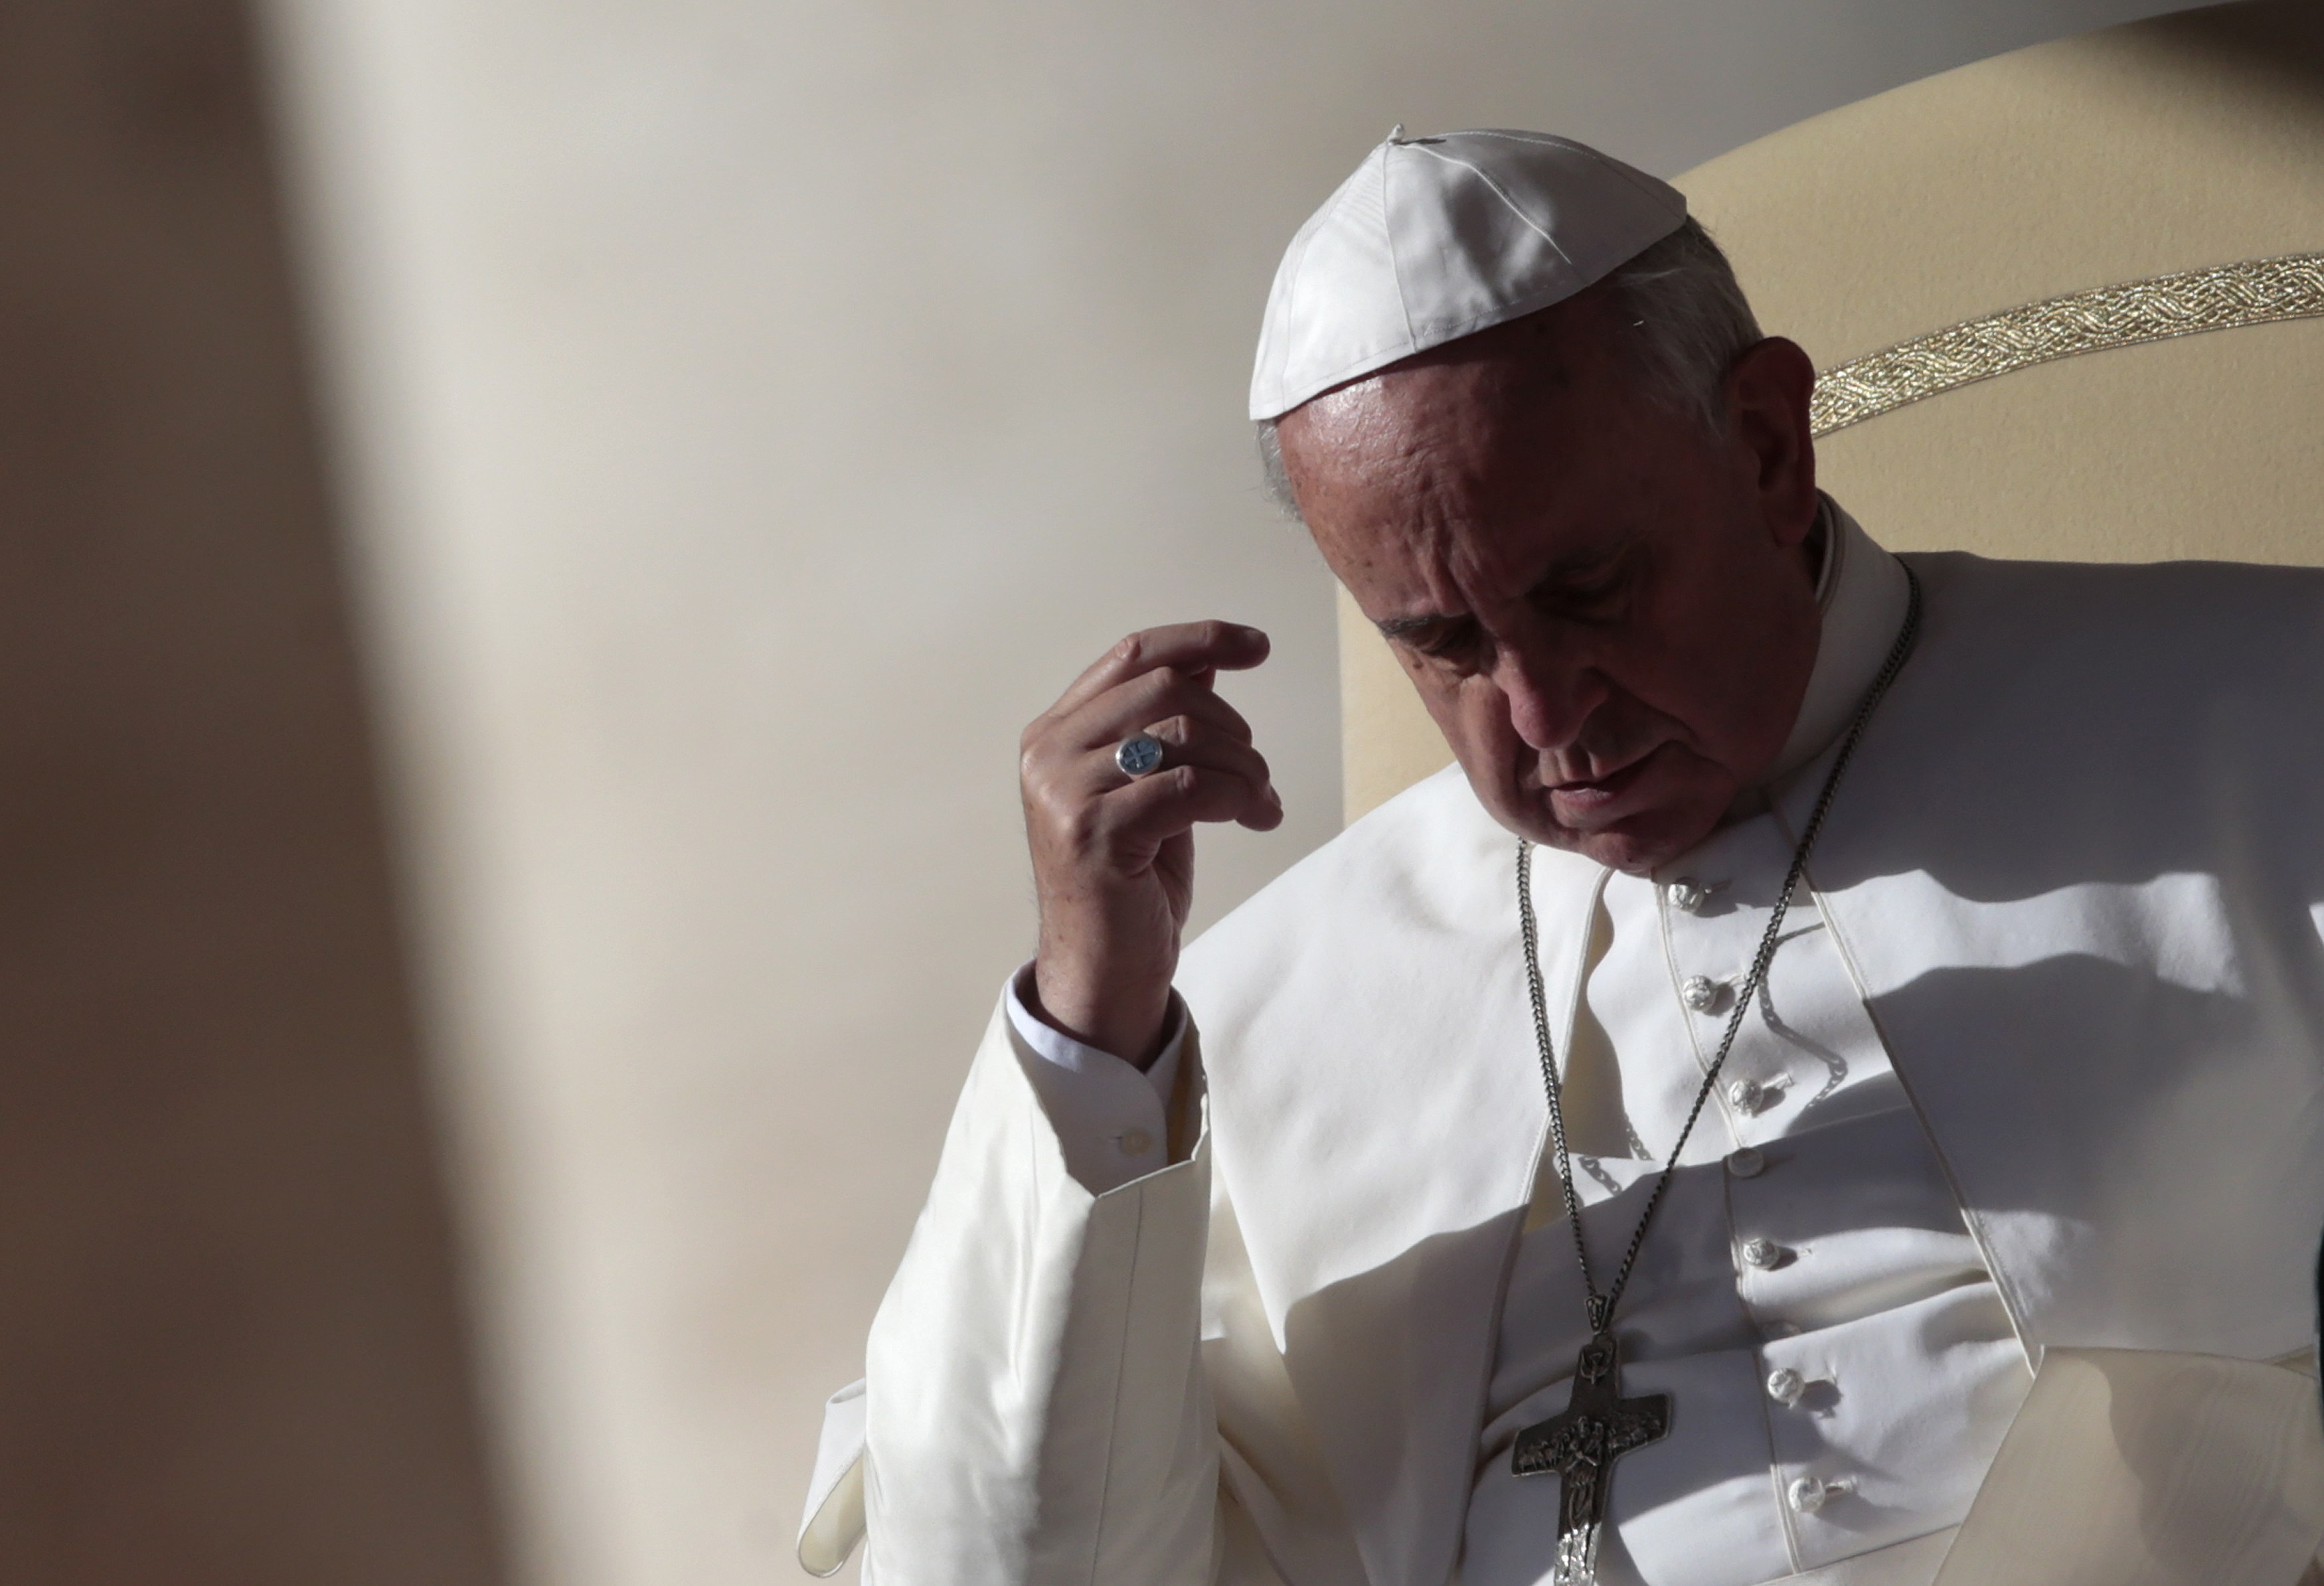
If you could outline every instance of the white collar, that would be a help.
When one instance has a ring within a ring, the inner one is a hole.
[[[1828,495],[1821,497],[1824,549],[1817,591],[1821,622],[1817,653],[1792,732],[1759,786],[1776,783],[1817,759],[1843,734],[1880,669],[1904,622],[1910,597],[1908,579],[1901,562],[1873,541],[1850,515]]]

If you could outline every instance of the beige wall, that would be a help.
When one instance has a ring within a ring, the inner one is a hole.
[[[1283,832],[1206,844],[1201,911],[1213,917],[1338,825],[1332,598],[1314,556],[1259,501],[1240,407],[1250,337],[1276,254],[1299,218],[1391,124],[1554,125],[1667,173],[1808,114],[1993,51],[2166,6],[2112,0],[1529,0],[1455,5],[807,4],[741,0],[272,0],[275,51],[376,680],[393,728],[392,773],[472,1258],[485,1301],[483,1348],[530,1578],[563,1586],[704,1586],[783,1578],[821,1395],[858,1373],[861,1334],[908,1231],[960,1072],[1002,975],[1027,952],[1030,921],[1011,776],[1016,731],[1096,649],[1135,624],[1215,613],[1272,629],[1278,659],[1236,689],[1277,763],[1291,814]]]

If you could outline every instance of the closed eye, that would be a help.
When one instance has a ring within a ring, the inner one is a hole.
[[[1434,632],[1409,636],[1405,641],[1420,653],[1434,659],[1448,659],[1475,647],[1478,638],[1476,624],[1464,622],[1448,624]]]
[[[1431,661],[1465,670],[1475,668],[1482,653],[1489,649],[1489,641],[1474,618],[1447,615],[1388,621],[1378,624],[1384,636],[1397,646]]]
[[[1545,617],[1595,626],[1618,620],[1624,614],[1641,570],[1642,555],[1634,542],[1593,565],[1576,569],[1560,569],[1536,586],[1530,596],[1531,604]]]

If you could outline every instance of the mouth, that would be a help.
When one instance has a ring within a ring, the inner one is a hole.
[[[1604,826],[1635,811],[1624,806],[1637,803],[1637,790],[1665,746],[1658,745],[1618,769],[1598,778],[1545,784],[1544,788],[1561,824],[1579,827]]]

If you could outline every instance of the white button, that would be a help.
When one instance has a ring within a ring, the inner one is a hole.
[[[1680,990],[1682,1000],[1689,1009],[1697,1012],[1709,1012],[1718,1006],[1723,998],[1724,988],[1721,983],[1705,976],[1697,975],[1688,977],[1683,982]]]
[[[1803,1394],[1806,1382],[1800,1371],[1788,1368],[1781,1368],[1770,1372],[1766,1379],[1766,1388],[1770,1397],[1786,1406],[1795,1405]]]
[[[1792,1507],[1803,1515],[1814,1515],[1824,1507],[1830,1494],[1825,1483],[1813,1478],[1801,1477],[1791,1483],[1788,1493]]]
[[[1151,1148],[1153,1142],[1150,1134],[1142,1129],[1133,1128],[1123,1133],[1119,1139],[1120,1149],[1126,1155],[1132,1156],[1142,1155]]]
[[[1746,1147],[1730,1153],[1725,1159],[1727,1170],[1733,1176],[1739,1178],[1753,1178],[1762,1172],[1766,1165],[1764,1155],[1756,1148]]]
[[[1708,899],[1709,890],[1691,877],[1680,879],[1671,883],[1667,890],[1668,899],[1673,908],[1692,915],[1700,910]]]
[[[1742,1248],[1742,1257],[1747,1264],[1756,1268],[1765,1269],[1775,1267],[1781,1254],[1780,1249],[1773,1240],[1764,1237],[1756,1237],[1746,1241]]]
[[[1747,1114],[1756,1114],[1765,1105],[1767,1099],[1766,1089],[1758,1081],[1748,1079],[1739,1079],[1731,1083],[1728,1089],[1728,1099],[1737,1110]]]

